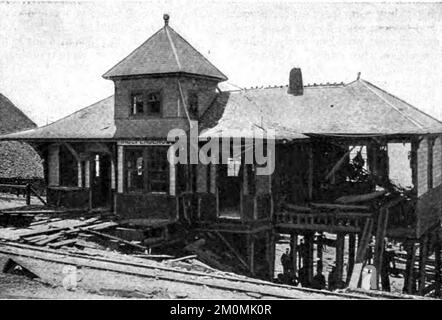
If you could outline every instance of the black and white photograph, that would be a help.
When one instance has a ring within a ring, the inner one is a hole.
[[[168,315],[204,318],[215,315],[273,315],[272,300],[437,300],[441,298],[442,240],[442,2],[316,2],[249,0],[215,1],[170,1],[0,1],[0,300],[166,300],[173,305],[163,312]],[[197,301],[217,301],[209,307]]]

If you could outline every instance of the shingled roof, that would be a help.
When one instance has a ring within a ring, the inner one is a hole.
[[[19,178],[22,179],[26,179],[43,178],[43,169],[42,162],[37,152],[30,146],[26,143],[14,141],[2,141],[0,144],[0,178],[13,179]],[[36,124],[32,121],[6,97],[0,93],[0,132],[2,134],[36,127]]]
[[[333,135],[396,135],[442,133],[442,123],[400,99],[364,80],[360,79],[348,84],[309,86],[304,87],[304,94],[300,96],[288,95],[286,86],[261,89],[240,90],[222,93],[217,100],[205,114],[202,119],[203,131],[201,137],[218,136],[223,130],[226,134],[230,128],[241,128],[247,123],[254,125],[263,125],[268,128],[288,128],[292,131],[308,135],[314,134]]]
[[[305,139],[314,134],[331,135],[377,135],[401,135],[442,133],[442,123],[400,99],[364,80],[360,79],[349,84],[331,85],[305,86],[303,96],[288,95],[286,86],[258,89],[230,91],[220,93],[213,103],[200,119],[201,138],[218,137],[222,135],[248,137],[261,134],[269,129],[275,129],[276,139]],[[105,99],[46,126],[16,133],[0,136],[4,140],[14,140],[89,139],[108,140],[150,138],[155,138],[160,129],[147,126],[142,120],[134,121],[116,122],[114,118],[114,96]]]
[[[183,38],[168,25],[168,16],[165,14],[165,25],[146,41],[115,66],[103,75],[104,78],[109,79],[120,77],[147,75],[174,74],[179,73],[203,76],[223,81],[228,78],[221,72]]]
[[[111,96],[82,109],[57,121],[45,126],[3,136],[5,138],[15,140],[40,140],[63,139],[113,139],[116,130],[114,118],[114,96]]]

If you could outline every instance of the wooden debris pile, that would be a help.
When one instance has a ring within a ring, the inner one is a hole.
[[[86,219],[72,219],[50,218],[34,221],[26,228],[16,228],[12,227],[4,228],[0,228],[0,240],[19,242],[37,246],[46,246],[51,248],[72,247],[84,248],[86,247],[95,248],[99,247],[93,242],[89,240],[96,236],[108,238],[113,236],[102,233],[100,231],[116,227],[118,224],[112,221],[104,221],[97,217]],[[116,238],[120,243],[126,240]]]

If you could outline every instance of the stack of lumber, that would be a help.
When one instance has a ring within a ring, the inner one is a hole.
[[[93,236],[101,235],[108,236],[98,231],[100,231],[117,226],[118,224],[112,221],[103,221],[97,217],[87,219],[71,219],[51,218],[32,222],[27,228],[0,228],[0,239],[8,241],[15,241],[37,246],[46,246],[52,248],[59,248],[67,246],[88,247],[95,247],[92,245],[88,245],[87,239]]]

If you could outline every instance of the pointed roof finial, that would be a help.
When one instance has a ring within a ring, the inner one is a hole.
[[[165,26],[168,26],[170,16],[168,14],[164,14],[163,17],[165,24]]]
[[[359,80],[361,75],[361,72],[358,72],[357,75],[357,80]]]

